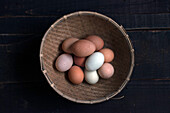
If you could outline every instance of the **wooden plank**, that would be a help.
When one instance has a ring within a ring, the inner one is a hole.
[[[0,15],[2,16],[7,15],[11,16],[20,15],[50,15],[63,14],[63,12],[73,12],[79,10],[94,10],[94,11],[98,9],[105,10],[113,9],[112,11],[116,13],[120,13],[126,11],[128,7],[129,9],[128,2],[130,0],[126,1],[110,1],[108,0],[104,2],[101,0],[97,0],[99,1],[93,0],[89,1],[85,0],[80,1],[78,0],[64,0],[60,1],[52,0],[53,1],[42,0],[41,2],[37,1],[25,0],[18,0],[14,1],[1,1],[0,4],[2,5],[1,9],[0,9],[2,13]],[[124,8],[119,8],[120,5],[125,7]],[[117,10],[113,10],[116,8],[117,8]],[[31,4],[33,5],[30,5]],[[106,8],[108,9],[105,9]]]
[[[22,82],[27,81],[25,82],[32,81],[41,81],[44,79],[45,79],[41,72],[40,68],[39,55],[40,44],[41,42],[42,36],[36,35],[24,35],[18,36],[12,35],[14,36],[0,36],[0,77],[0,81],[7,82],[19,81]]]
[[[165,13],[169,13],[170,7],[170,1],[168,0],[141,0],[143,1],[139,0],[129,0],[130,13],[133,14],[137,13],[140,14],[138,13],[143,14],[141,13],[146,14],[150,14]]]
[[[0,34],[40,34],[38,33],[44,34],[48,28],[49,28],[51,24],[53,24],[57,18],[55,17],[35,17],[37,18],[31,17],[26,17],[28,18],[22,17],[17,18],[19,17],[15,18],[0,18],[0,24],[1,28],[0,30]]]
[[[152,113],[150,112],[157,113],[169,113],[170,111],[169,106],[168,108],[170,97],[169,98],[170,88],[170,84],[162,84],[157,81],[151,82],[150,81],[146,82],[146,81],[141,84],[139,82],[131,81],[123,91],[118,95],[116,97],[124,96],[124,98],[122,99],[112,99],[108,101],[98,104],[91,105],[81,104],[74,103],[70,101],[63,98],[59,95],[49,86],[47,82],[39,83],[40,82],[35,83],[15,84],[8,84],[0,85],[0,103],[4,103],[0,105],[0,112],[3,113],[24,113],[22,112],[35,113],[39,112],[48,113],[69,112],[79,113],[80,111],[83,113],[95,113],[93,112],[101,113],[105,112],[110,113],[114,113],[112,112],[119,113]]]
[[[39,52],[41,40],[43,36],[44,35],[33,35],[29,34],[31,35],[13,35],[7,36],[9,35],[0,36],[0,64],[1,62],[0,69],[0,82],[10,83],[11,82],[22,82],[37,81],[41,81],[45,80],[45,78],[41,72],[40,69],[39,56]],[[170,64],[170,52],[169,54],[170,46],[169,44],[170,40],[170,31],[138,31],[136,32],[128,32],[129,35],[135,50],[135,67],[131,78],[134,80],[170,80],[170,68],[169,70]]]
[[[146,31],[142,32],[138,31],[140,32],[128,32],[134,46],[135,52],[135,66],[133,76],[134,79],[144,78],[147,79],[157,79],[161,78],[168,79],[170,78],[170,56],[169,50],[170,52],[170,44],[169,46],[170,40],[170,31]]]
[[[50,26],[52,24],[63,15],[59,15],[61,16],[52,16],[54,17],[48,16],[38,16],[28,17],[30,16],[18,17],[0,18],[0,24],[1,28],[0,30],[0,34],[44,34],[46,31]],[[170,29],[170,14],[132,14],[134,15],[124,14],[120,15],[106,13],[106,15],[110,17],[114,20],[120,25],[123,25],[127,30],[144,29]]]
[[[105,2],[102,1],[104,0],[89,0],[91,1],[84,0],[78,1],[80,0],[50,0],[52,1],[45,0],[41,0],[41,2],[37,1],[27,0],[17,0],[13,1],[7,0],[1,0],[0,3],[0,16],[7,16],[26,15],[49,15],[64,14],[67,12],[72,12],[80,10],[89,10],[106,13],[117,14],[141,14],[147,13],[151,14],[152,13],[156,14],[161,13],[169,13],[170,9],[170,1],[168,0],[141,0],[143,1],[135,0],[118,0],[120,1],[114,0],[105,0]]]
[[[170,103],[170,69],[169,71],[170,63],[170,54],[169,52],[170,48],[169,44],[170,40],[170,0],[121,0],[118,1],[114,0],[89,0],[91,1],[83,0],[43,0],[39,1],[27,0],[1,0],[0,3],[0,66],[0,113],[40,113],[68,112],[79,113],[80,111],[83,113],[92,113],[96,112],[101,113],[105,112],[110,113],[166,113],[170,113],[169,105]],[[80,10],[84,10],[95,11],[107,15],[126,28],[134,46],[135,50],[135,68],[131,80],[122,92],[117,97],[125,96],[123,99],[112,99],[103,103],[92,105],[87,105],[74,103],[67,100],[58,95],[48,84],[40,70],[39,59],[39,53],[40,43],[43,35],[50,25],[63,15]]]
[[[134,14],[130,15],[126,14],[128,15],[124,14],[126,15],[111,15],[109,16],[119,24],[124,26],[127,30],[136,29],[155,29],[153,28],[160,29],[169,29],[170,27],[170,14]]]

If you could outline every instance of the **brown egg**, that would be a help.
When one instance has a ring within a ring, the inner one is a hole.
[[[90,35],[92,36],[88,36],[86,39],[94,43],[96,47],[96,50],[98,50],[102,49],[104,45],[104,40],[103,42],[102,38],[99,38],[101,37],[94,35]]]
[[[65,40],[64,41],[62,45],[62,50],[67,53],[72,53],[70,49],[71,45],[75,42],[79,40],[80,39],[74,38],[69,38]]]
[[[84,74],[81,68],[77,66],[72,66],[68,73],[68,77],[70,81],[74,84],[78,84],[82,83],[84,78]]]
[[[84,67],[85,66],[85,62],[86,58],[84,57],[80,57],[74,56],[74,63],[79,66]]]
[[[114,53],[111,49],[107,48],[103,48],[105,49],[101,49],[99,52],[101,52],[104,56],[104,62],[111,62],[114,58]]]
[[[71,47],[71,50],[74,55],[80,57],[85,57],[91,55],[96,49],[95,45],[90,41],[86,40],[82,39],[84,40],[79,40],[74,43]]]

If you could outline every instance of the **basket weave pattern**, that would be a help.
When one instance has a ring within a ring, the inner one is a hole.
[[[67,15],[63,17],[54,23],[49,29],[44,36],[41,46],[40,54],[41,68],[45,76],[50,84],[54,89],[57,92],[64,97],[75,102],[84,103],[96,103],[104,101],[109,99],[114,96],[121,91],[128,81],[129,81],[131,73],[133,69],[134,63],[134,50],[127,35],[122,27],[109,18],[103,15],[93,12],[86,12],[78,12]],[[115,59],[111,63],[115,69],[115,73],[113,77],[107,80],[100,79],[98,83],[94,85],[90,85],[85,82],[79,85],[74,85],[68,81],[67,73],[58,72],[55,68],[54,64],[56,59],[59,55],[63,53],[61,49],[61,43],[66,39],[72,37],[80,38],[84,38],[89,35],[96,35],[100,36],[104,40],[105,44],[104,46],[113,50],[115,54]]]

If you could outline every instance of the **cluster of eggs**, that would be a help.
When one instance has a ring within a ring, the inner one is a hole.
[[[65,53],[60,55],[57,59],[55,63],[56,69],[61,72],[65,72],[68,71],[68,77],[70,81],[74,84],[79,84],[83,82],[83,81],[85,77],[86,82],[90,84],[94,84],[98,82],[99,78],[99,76],[102,78],[106,79],[110,78],[114,74],[114,70],[113,66],[108,62],[111,62],[114,58],[114,53],[111,49],[107,48],[103,48],[104,44],[104,41],[100,37],[95,35],[91,35],[84,39],[70,38],[66,39],[62,44],[62,49]],[[82,69],[84,69],[84,73],[83,71]]]

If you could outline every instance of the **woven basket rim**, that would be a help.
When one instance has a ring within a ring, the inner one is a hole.
[[[46,32],[43,37],[42,40],[40,47],[40,52],[39,56],[40,58],[40,62],[41,70],[46,78],[51,87],[60,95],[65,98],[71,101],[79,103],[90,104],[99,103],[110,99],[111,98],[112,98],[120,92],[121,92],[121,91],[126,85],[130,79],[134,66],[135,59],[134,58],[134,49],[128,35],[122,25],[118,25],[115,21],[108,17],[102,14],[96,12],[88,11],[79,11],[77,12],[76,12],[65,15],[57,20],[57,21],[54,22]],[[45,41],[47,35],[52,28],[63,20],[65,20],[69,17],[80,15],[86,15],[84,14],[89,15],[93,15],[98,16],[98,17],[106,20],[110,22],[115,25],[117,29],[119,29],[124,36],[124,37],[126,40],[128,44],[130,49],[131,59],[131,64],[129,72],[127,77],[126,78],[126,79],[122,84],[117,91],[110,94],[105,97],[100,98],[95,100],[79,100],[75,99],[63,94],[61,91],[56,88],[54,83],[52,82],[48,76],[47,72],[44,68],[43,66],[43,62],[42,57],[43,57],[42,50],[44,42],[44,39]]]

